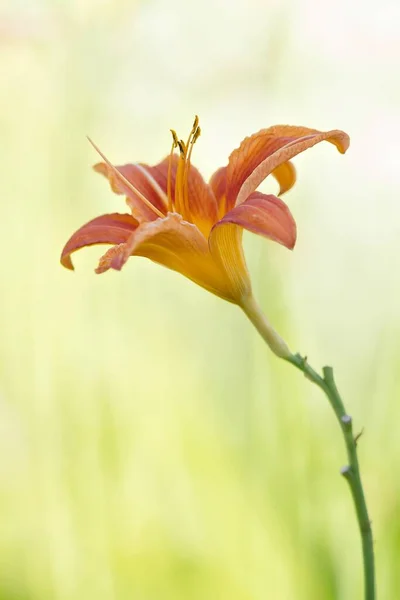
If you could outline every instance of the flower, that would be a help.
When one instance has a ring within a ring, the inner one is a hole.
[[[199,172],[191,163],[192,150],[200,134],[199,121],[196,117],[186,144],[172,129],[172,145],[170,155],[155,166],[138,163],[114,166],[92,142],[104,161],[95,165],[94,169],[107,177],[114,192],[125,196],[131,214],[106,214],[89,221],[73,234],[62,251],[61,264],[69,269],[73,269],[71,254],[80,248],[96,244],[111,244],[111,248],[101,257],[96,273],[102,273],[110,269],[120,270],[131,255],[143,256],[180,273],[221,298],[239,305],[249,313],[252,300],[251,284],[242,248],[242,229],[264,236],[292,250],[296,241],[296,224],[288,208],[279,197],[257,191],[260,184],[269,174],[276,178],[280,188],[279,196],[288,191],[295,183],[297,173],[289,159],[324,140],[332,142],[342,154],[347,150],[349,143],[348,135],[339,130],[323,132],[303,127],[278,125],[264,129],[246,138],[230,155],[228,165],[217,170],[207,184]]]

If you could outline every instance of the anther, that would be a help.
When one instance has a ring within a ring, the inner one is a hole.
[[[178,136],[177,136],[176,132],[172,129],[170,130],[173,138],[174,145],[175,149],[179,144]]]
[[[184,158],[186,154],[186,148],[185,144],[183,140],[179,140],[178,139],[177,144],[179,147],[180,153]]]
[[[201,134],[201,129],[198,125],[193,135],[192,144],[194,144],[197,140]]]

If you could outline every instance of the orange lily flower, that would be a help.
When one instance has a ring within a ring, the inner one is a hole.
[[[296,224],[287,206],[275,195],[261,193],[256,189],[269,174],[276,178],[280,188],[280,196],[295,184],[296,174],[290,158],[324,140],[333,143],[342,154],[347,150],[349,143],[348,135],[339,130],[323,132],[303,127],[279,125],[264,129],[246,139],[230,154],[228,165],[217,170],[207,184],[191,162],[192,149],[201,132],[197,116],[187,142],[179,139],[174,131],[170,155],[154,167],[139,163],[115,166],[94,146],[104,161],[95,165],[94,169],[107,177],[114,193],[125,195],[131,214],[112,213],[100,216],[85,224],[72,235],[62,251],[61,264],[69,269],[73,269],[71,254],[82,247],[98,244],[110,244],[111,248],[101,257],[96,273],[102,273],[111,268],[119,271],[131,255],[143,256],[182,274],[214,294],[243,308],[253,322],[260,321],[251,291],[251,284],[242,248],[242,233],[244,229],[263,236],[292,249],[296,241]],[[285,343],[271,329],[271,339],[267,340],[276,354],[286,356],[290,353]]]

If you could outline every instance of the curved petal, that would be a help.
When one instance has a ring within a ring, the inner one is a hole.
[[[72,253],[84,247],[99,244],[121,244],[127,241],[133,232],[137,228],[138,223],[131,215],[114,213],[100,216],[88,222],[75,232],[68,241],[63,249],[61,256],[61,264],[65,267],[72,270],[74,269],[71,257]]]
[[[104,162],[97,163],[93,167],[95,171],[105,176],[109,181],[112,191],[118,194],[125,195],[127,199],[127,203],[131,210],[134,217],[140,222],[153,220],[159,217],[151,207],[154,206],[160,213],[165,214],[167,209],[166,192],[166,186],[167,158],[159,164],[153,167],[142,164],[127,164],[114,167]],[[147,200],[150,206],[145,203],[139,194],[143,195]],[[129,185],[129,182],[140,194],[135,193]],[[118,177],[119,173],[123,177]]]
[[[179,159],[175,154],[171,158],[170,191],[172,203],[169,207],[168,198],[168,175],[170,158],[168,157],[153,167],[143,164],[127,164],[115,167],[103,161],[95,165],[94,169],[108,178],[112,189],[116,193],[126,195],[128,204],[134,217],[141,223],[155,220],[162,215],[156,214],[126,183],[125,179],[163,215],[172,208],[175,203],[179,204],[179,209],[187,220],[197,225],[206,236],[218,218],[216,202],[213,192],[200,173],[193,165],[189,166],[186,184],[183,178],[183,166],[180,179],[178,173]],[[177,186],[180,193],[180,199],[187,193],[187,206],[181,206],[175,196]],[[180,187],[177,183],[177,175],[180,180]],[[187,186],[186,191],[182,189]]]
[[[216,261],[220,263],[227,273],[237,297],[239,299],[249,294],[251,290],[249,274],[246,265],[241,242],[243,229],[264,236],[289,248],[293,248],[296,240],[296,224],[287,206],[276,196],[254,192],[247,201],[237,206],[227,213],[213,228],[209,240],[210,250]]]
[[[233,223],[219,221],[213,228],[210,234],[209,241],[209,246],[211,254],[216,262],[225,273],[225,275],[229,282],[233,293],[234,300],[237,304],[241,304],[241,299],[251,294],[251,282],[244,255],[242,245],[242,238],[243,228]]]
[[[227,205],[226,191],[227,185],[227,167],[222,167],[215,171],[210,180],[210,185],[213,191],[217,201],[218,211],[218,215],[220,219],[231,209],[233,208],[234,204],[230,206]],[[294,166],[290,160],[278,166],[272,171],[271,175],[275,178],[279,185],[279,195],[282,195],[292,188],[296,180],[296,171]]]
[[[324,132],[308,128],[285,125],[278,125],[263,130],[243,140],[238,149],[234,150],[229,159],[227,174],[227,198],[229,206],[237,205],[247,199],[251,193],[255,191],[262,181],[278,167],[298,154],[324,140],[333,143],[342,154],[346,151],[349,145],[349,138],[347,134],[339,130]]]
[[[190,165],[188,176],[188,198],[189,208],[188,215],[182,215],[196,225],[207,238],[212,227],[218,219],[217,203],[212,189],[208,183],[206,183],[199,171],[192,165]]]
[[[119,260],[119,257],[123,258],[125,251],[126,247],[126,243],[121,243],[121,244],[113,246],[107,250],[105,254],[100,258],[98,266],[95,270],[96,274],[101,274],[109,270],[112,266],[113,261]]]
[[[280,187],[279,191],[279,195],[282,195],[291,189],[294,185],[296,181],[296,171],[294,166],[291,161],[288,161],[279,165],[272,171],[271,175],[275,178],[278,183]]]
[[[176,155],[172,155],[172,157],[168,156],[159,163],[153,166],[141,165],[141,166],[146,168],[149,173],[155,180],[164,192],[167,197],[168,195],[168,176],[170,165],[171,163],[170,182],[171,189],[170,190],[172,200],[175,195],[175,185],[177,168],[178,162],[178,158]],[[168,197],[167,199],[167,205],[168,203]]]
[[[216,225],[214,229],[228,223],[232,223],[256,234],[261,235],[281,244],[290,249],[294,248],[297,233],[294,219],[285,203],[274,195],[266,195],[259,192],[254,192],[245,202],[237,206],[225,215]]]
[[[218,212],[218,217],[221,218],[227,212],[226,203],[226,195],[227,173],[227,167],[221,167],[211,176],[209,184],[213,192],[217,202]]]
[[[206,239],[196,226],[183,220],[181,216],[176,213],[169,213],[165,218],[143,224],[138,227],[124,244],[110,249],[101,259],[97,272],[103,272],[110,268],[120,270],[131,255],[142,256],[182,274],[211,292],[229,301],[234,301],[229,284],[223,271],[211,256]]]

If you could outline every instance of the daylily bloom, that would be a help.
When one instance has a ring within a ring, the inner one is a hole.
[[[278,356],[287,356],[290,351],[265,320],[262,325],[251,291],[251,284],[242,248],[242,229],[264,236],[292,250],[296,241],[296,224],[288,208],[279,197],[257,191],[263,180],[271,174],[280,186],[279,196],[288,191],[295,184],[296,174],[290,159],[323,140],[333,143],[342,154],[347,150],[349,143],[348,135],[339,130],[323,132],[303,127],[279,125],[264,129],[245,139],[229,158],[228,165],[218,169],[207,184],[191,162],[192,149],[201,132],[197,116],[187,141],[180,140],[172,129],[172,147],[169,156],[155,166],[137,163],[114,166],[93,143],[103,160],[93,168],[107,177],[114,192],[125,196],[131,214],[110,213],[100,216],[85,224],[72,235],[62,251],[61,262],[67,269],[73,269],[71,254],[82,247],[98,244],[110,244],[111,248],[101,257],[96,273],[102,273],[110,269],[120,270],[131,255],[143,256],[182,274],[214,294],[243,308],[265,337],[266,322],[271,334],[267,341]]]

